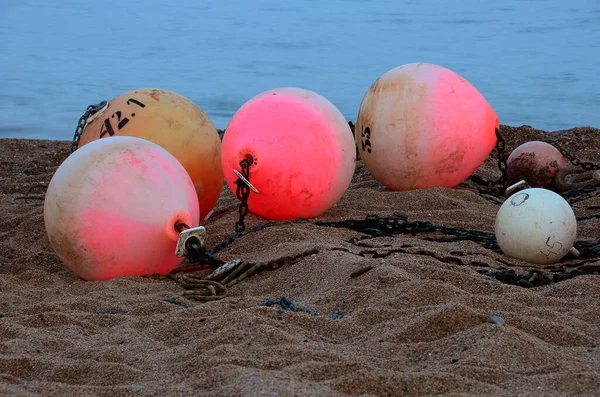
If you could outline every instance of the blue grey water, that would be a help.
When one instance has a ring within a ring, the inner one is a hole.
[[[501,123],[515,126],[526,124],[549,131],[587,125],[600,127],[600,0],[414,0],[311,0],[218,0],[104,0],[0,0],[0,137],[71,139],[78,119],[88,105],[113,98],[126,91],[144,87],[163,88],[177,92],[196,102],[209,116],[217,128],[223,128],[243,102],[266,90],[289,85],[312,90],[332,101],[349,120],[354,120],[364,93],[380,75],[397,66],[414,62],[428,62],[445,66],[466,78],[483,94],[498,113]]]

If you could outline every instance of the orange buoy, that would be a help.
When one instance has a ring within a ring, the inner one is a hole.
[[[260,193],[250,193],[248,204],[250,211],[265,218],[279,220],[285,219],[310,218],[320,215],[329,209],[343,196],[349,185],[355,169],[356,152],[351,130],[345,118],[335,106],[323,97],[313,92],[297,88],[278,88],[261,93],[244,104],[234,115],[227,128],[223,138],[222,166],[229,188],[235,193],[237,189],[235,170],[241,173],[240,161],[251,157],[252,162],[249,168],[249,181]]]
[[[131,136],[143,138],[162,146],[180,161],[192,179],[199,198],[202,220],[212,210],[220,195],[223,185],[223,175],[220,162],[221,142],[217,132],[209,117],[196,105],[188,99],[176,93],[166,90],[145,88],[127,92],[109,101],[107,107],[90,118],[79,140],[79,147],[98,139],[113,136]]]
[[[356,142],[362,159],[374,177],[389,188],[395,190],[409,190],[436,187],[452,187],[463,181],[479,167],[491,152],[496,142],[495,130],[499,127],[498,117],[487,101],[470,83],[454,72],[438,65],[423,63],[414,63],[397,67],[386,73],[373,83],[362,100],[358,114],[355,130]]]
[[[524,179],[531,187],[536,187],[547,188],[552,186],[557,170],[565,168],[565,160],[562,154],[553,145],[540,141],[531,141],[518,146],[510,155],[507,160],[507,169],[508,179],[511,184]]]
[[[106,280],[122,276],[138,276],[157,273],[166,274],[175,268],[182,260],[174,255],[179,234],[174,225],[182,223],[194,228],[199,222],[198,198],[191,179],[178,160],[160,146],[141,138],[121,136],[116,136],[111,139],[96,140],[75,151],[58,168],[47,189],[44,206],[44,218],[47,235],[53,248],[66,267],[85,280]]]

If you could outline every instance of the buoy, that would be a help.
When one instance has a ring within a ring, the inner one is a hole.
[[[108,107],[89,118],[79,141],[79,148],[97,139],[113,136],[133,136],[148,140],[164,148],[180,161],[192,179],[198,196],[201,210],[200,216],[203,220],[218,201],[223,185],[223,176],[220,159],[221,141],[213,124],[207,115],[194,103],[180,94],[162,89],[143,88],[124,93],[108,102]]]
[[[262,93],[249,100],[234,115],[224,133],[222,148],[222,166],[229,187],[235,195],[237,175],[233,171],[241,172],[240,161],[252,156],[252,163],[249,169],[249,180],[259,193],[251,192],[248,201],[249,210],[258,215],[272,220],[311,218],[320,215],[329,209],[343,196],[349,185],[355,169],[356,151],[351,131],[345,118],[335,106],[323,97],[313,92],[298,88],[276,88]]]
[[[507,160],[507,164],[508,182],[513,183],[524,179],[530,186],[548,188],[553,184],[554,178],[558,170],[565,168],[565,160],[562,154],[552,145],[541,141],[531,141],[518,146],[510,155]]]
[[[495,224],[495,231],[498,244],[504,254],[510,257],[523,260],[535,264],[548,264],[558,262],[573,248],[577,230],[577,221],[572,209],[565,199],[555,192],[541,188],[528,188],[515,193],[504,202],[497,213]]]
[[[46,193],[44,207],[44,218],[47,235],[53,248],[66,267],[85,280],[107,280],[122,276],[139,276],[157,273],[166,274],[175,268],[182,260],[174,255],[179,234],[174,226],[182,223],[194,228],[199,222],[198,198],[192,182],[182,165],[168,151],[153,143],[137,137],[116,136],[112,138],[94,141],[75,151],[61,164],[52,178]]]
[[[498,117],[484,97],[468,82],[456,73],[441,66],[425,63],[412,63],[390,70],[373,83],[361,102],[355,129],[356,142],[361,158],[374,177],[392,190],[410,190],[435,187],[453,187],[464,180],[476,170],[490,154],[496,143],[495,129],[499,127]]]

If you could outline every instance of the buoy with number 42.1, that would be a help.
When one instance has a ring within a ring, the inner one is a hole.
[[[499,126],[498,117],[484,97],[466,80],[454,72],[438,65],[423,63],[414,63],[397,67],[384,74],[371,85],[361,102],[355,129],[356,141],[361,158],[374,177],[389,188],[395,190],[409,190],[436,187],[454,187],[474,172],[490,154],[496,143],[496,130]]]
[[[93,141],[74,152],[61,164],[52,178],[46,193],[44,207],[44,218],[47,235],[53,248],[66,267],[85,280],[106,280],[122,276],[139,276],[157,273],[165,274],[173,270],[183,259],[174,255],[179,235],[178,226],[196,227],[199,222],[198,198],[191,179],[181,164],[166,150],[152,142],[136,137],[116,136],[112,138]]]
[[[223,176],[220,157],[221,153],[221,141],[213,124],[207,115],[194,103],[180,94],[163,89],[143,88],[124,93],[108,102],[107,107],[89,118],[79,140],[79,147],[101,138],[116,136],[133,136],[148,140],[164,148],[176,158],[185,168],[194,184],[200,204],[200,216],[203,220],[216,204],[222,190]]]
[[[548,264],[557,262],[570,252],[577,253],[573,246],[576,237],[577,227],[577,221],[572,209],[565,199],[553,191],[541,188],[527,188],[511,195],[502,205],[497,214],[495,224],[495,232],[498,244],[504,254],[510,257],[523,260],[535,264]]]
[[[316,217],[329,209],[343,196],[349,185],[355,169],[356,151],[351,131],[345,118],[333,104],[323,97],[313,92],[298,88],[278,88],[261,93],[248,101],[235,113],[224,134],[222,148],[222,166],[228,185],[232,192],[237,193],[239,176],[236,172],[243,175],[242,162],[248,161],[249,180],[258,193],[249,192],[248,207],[250,211],[265,218],[278,220]]]

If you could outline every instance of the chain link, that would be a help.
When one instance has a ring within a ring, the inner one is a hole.
[[[472,241],[487,249],[500,250],[494,232],[483,231],[454,226],[447,226],[435,224],[427,221],[410,221],[405,217],[401,216],[393,217],[381,217],[377,215],[369,215],[362,219],[351,219],[339,221],[316,221],[312,222],[306,219],[299,219],[294,221],[272,222],[255,226],[247,232],[238,234],[229,241],[208,252],[214,254],[227,246],[237,239],[249,233],[259,231],[268,227],[281,226],[287,224],[311,223],[317,226],[351,229],[373,237],[380,237],[398,234],[407,234],[414,235],[422,233],[441,233],[447,237],[425,237],[424,240],[439,242],[449,242],[465,240]],[[581,253],[581,258],[600,258],[600,243],[581,240],[573,244]],[[355,245],[361,238],[353,238],[349,241]]]
[[[210,268],[215,269],[221,266],[224,262],[220,260],[215,258],[210,254],[205,251],[197,237],[193,237],[188,239],[185,244],[185,247],[188,253],[186,256],[191,265],[197,263],[201,266],[208,265]],[[184,230],[190,229],[190,226],[184,223],[180,222],[174,225],[175,230],[180,233]]]
[[[77,125],[71,145],[70,150],[72,154],[78,147],[80,138],[83,131],[87,124],[87,120],[93,115],[102,109],[107,105],[108,101],[102,101],[97,104],[88,106],[84,114],[80,118]]]
[[[500,178],[497,182],[503,188],[507,187],[508,180],[507,163],[507,156],[505,152],[506,148],[506,143],[503,137],[500,133],[500,129],[496,128],[495,132],[497,138],[496,149],[498,157],[498,167],[502,174]]]
[[[484,198],[493,201],[498,205],[498,201],[484,195],[489,195],[494,197],[503,196],[504,190],[508,185],[507,161],[506,148],[506,143],[498,128],[496,128],[495,132],[497,140],[495,148],[497,153],[498,160],[497,161],[497,165],[502,175],[495,181],[487,180],[476,173],[468,177],[468,180],[479,186],[476,190],[479,195]],[[460,186],[469,188],[466,181],[460,184]]]
[[[244,219],[248,212],[248,200],[250,193],[250,188],[240,177],[234,182],[237,186],[236,193],[236,197],[240,200],[239,211],[239,220],[236,222],[235,229],[237,233],[241,233],[245,230],[245,226]],[[253,156],[248,156],[240,162],[241,174],[246,180],[250,181],[249,177],[249,173],[250,167],[253,163]]]
[[[180,222],[174,225],[175,231],[176,229],[178,233],[180,233],[184,230],[190,229],[190,226],[184,223]]]
[[[355,126],[353,122],[352,121],[348,121],[348,124],[350,128],[353,135],[355,134]]]
[[[494,196],[502,196],[505,188],[508,186],[508,173],[506,147],[506,142],[500,132],[500,129],[496,129],[495,133],[497,138],[496,147],[498,160],[497,161],[497,166],[501,173],[501,177],[495,181],[488,181],[476,174],[471,175],[468,179],[481,187],[477,189],[479,193],[490,194]],[[587,171],[596,170],[600,170],[600,165],[591,162],[583,161],[573,156],[559,144],[552,140],[545,141],[545,142],[552,145],[568,160],[575,166],[579,167]]]
[[[499,249],[494,233],[452,226],[446,226],[434,224],[426,221],[409,221],[403,217],[380,217],[376,215],[369,215],[363,220],[350,220],[326,222],[324,221],[314,222],[314,225],[321,226],[351,229],[374,237],[389,236],[395,234],[409,234],[414,235],[420,233],[440,233],[454,237],[436,238],[426,238],[431,241],[448,242],[462,240],[467,240],[476,242],[488,249]]]
[[[550,141],[548,143],[552,145],[568,160],[574,165],[581,168],[585,170],[600,170],[600,166],[592,162],[583,161],[575,157],[568,153],[566,149],[556,142]]]

